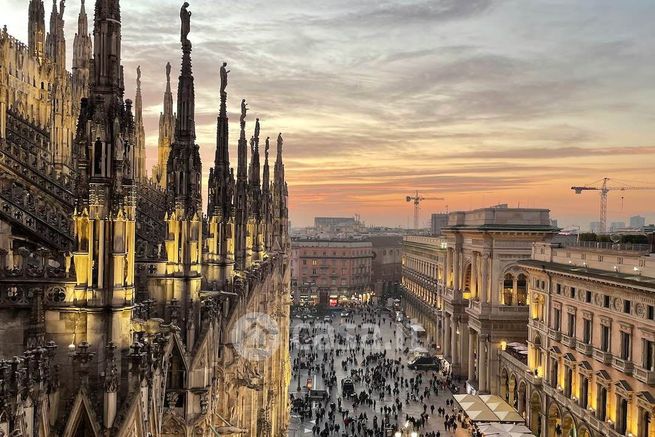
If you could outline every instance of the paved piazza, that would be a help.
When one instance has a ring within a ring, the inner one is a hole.
[[[422,341],[405,335],[402,324],[395,321],[389,312],[371,306],[352,311],[350,317],[342,317],[339,312],[334,314],[331,322],[324,322],[322,316],[313,322],[304,321],[297,317],[292,320],[291,341],[291,355],[293,370],[289,391],[294,398],[302,398],[303,402],[296,401],[292,414],[289,436],[393,436],[399,431],[406,437],[419,436],[427,437],[436,436],[470,436],[469,431],[462,428],[459,421],[455,432],[445,430],[445,418],[437,412],[445,408],[445,414],[452,416],[454,408],[446,404],[453,400],[451,390],[443,388],[448,381],[444,371],[414,371],[407,368],[407,361],[412,349],[416,347],[427,346]],[[329,398],[324,401],[307,401],[307,381],[320,378],[316,383],[325,387],[333,380]],[[355,378],[355,396],[347,398],[342,395],[341,380],[353,376],[353,370],[362,376]],[[369,394],[370,404],[366,401],[356,403],[355,397]],[[384,425],[384,407],[388,408],[388,425]],[[394,408],[398,401],[403,405],[399,413]],[[425,406],[424,425],[419,426]],[[297,391],[299,382],[301,390],[299,397]],[[412,423],[412,417],[417,423],[415,427]],[[378,360],[370,359],[377,354]],[[330,413],[334,404],[334,415]],[[398,391],[394,394],[396,382]],[[464,389],[459,383],[461,393]],[[417,376],[421,380],[416,384]]]

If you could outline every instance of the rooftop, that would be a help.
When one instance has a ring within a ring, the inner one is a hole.
[[[625,273],[598,269],[581,266],[542,261],[538,260],[529,259],[516,261],[518,264],[527,267],[537,268],[562,273],[576,275],[582,275],[596,279],[615,283],[620,285],[644,288],[648,288],[655,292],[655,278],[638,274],[638,272],[632,273]]]

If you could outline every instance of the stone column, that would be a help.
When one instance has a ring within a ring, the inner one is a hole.
[[[443,354],[446,359],[451,358],[451,316],[444,312],[444,315],[442,329],[444,333],[444,339],[442,347],[443,347]]]
[[[453,287],[455,290],[459,290],[460,286],[460,255],[461,255],[458,250],[455,250],[453,256],[454,257],[453,262]]]
[[[450,287],[450,281],[452,277],[452,258],[451,249],[447,247],[446,251],[445,268],[443,280],[444,284],[444,287]]]
[[[451,347],[452,363],[453,367],[459,363],[458,344],[457,323],[453,316],[451,318]]]
[[[466,376],[468,370],[469,358],[469,337],[468,326],[460,326],[460,333],[458,337],[460,341],[459,348],[460,368],[460,375]]]
[[[488,353],[486,341],[486,336],[479,335],[478,350],[478,354],[480,358],[478,363],[479,385],[479,391],[486,393],[488,392],[487,380],[488,364]]]
[[[481,261],[481,290],[482,288],[481,297],[481,301],[485,303],[489,303],[490,299],[488,295],[489,291],[488,292],[489,274],[489,258],[487,254],[484,254]]]
[[[478,280],[478,262],[479,258],[477,252],[472,252],[471,271],[471,297],[479,299]]]
[[[474,368],[474,345],[476,344],[475,333],[476,333],[473,329],[469,329],[468,332],[469,337],[468,348],[468,381],[475,381]]]

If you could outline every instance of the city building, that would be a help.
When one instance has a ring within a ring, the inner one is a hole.
[[[448,222],[448,214],[444,213],[436,213],[431,215],[431,233],[433,236],[437,236],[441,234],[442,228],[446,226]]]
[[[327,233],[332,235],[343,234],[351,234],[360,232],[363,230],[363,226],[358,217],[314,217],[314,227],[317,232]]]
[[[633,216],[629,218],[629,227],[634,229],[638,229],[640,230],[644,228],[646,224],[646,218],[642,216]]]
[[[535,435],[552,437],[565,436],[654,436],[655,428],[651,423],[655,408],[655,268],[651,244],[588,241],[554,238],[547,210],[487,209],[452,214],[442,238],[406,237],[403,243],[403,287],[406,299],[413,304],[406,310],[409,316],[423,323],[429,333],[435,333],[437,350],[448,360],[454,374],[465,376],[468,392],[497,394],[516,408]]]
[[[612,222],[610,225],[610,232],[614,232],[625,229],[627,227],[626,226],[625,222],[621,221],[617,222]]]
[[[277,141],[277,156],[271,173],[266,142],[263,170],[259,163],[260,122],[255,121],[248,160],[245,103],[241,113],[236,176],[230,167],[226,100],[227,70],[221,69],[221,93],[215,161],[210,172],[208,208],[202,211],[200,147],[195,143],[195,92],[191,60],[190,19],[187,2],[180,11],[182,60],[177,90],[177,118],[171,121],[169,82],[165,96],[165,137],[159,147],[168,147],[165,169],[161,160],[152,180],[146,177],[141,120],[141,78],[138,70],[136,106],[124,96],[124,73],[121,64],[121,13],[119,0],[96,0],[92,46],[83,0],[75,39],[72,75],[65,70],[66,49],[63,20],[64,1],[53,5],[50,30],[46,38],[43,0],[29,0],[28,46],[0,32],[0,336],[0,435],[46,436],[202,436],[232,434],[269,437],[286,435],[289,418],[288,376],[291,370],[288,349],[290,278],[287,196],[281,134]],[[255,361],[246,355],[249,339],[265,345],[273,334],[272,344]],[[254,325],[247,314],[262,313],[264,326]]]
[[[593,221],[595,222],[591,222],[589,228],[591,233],[598,234],[600,234],[600,222],[598,221]]]
[[[334,306],[350,298],[367,299],[371,291],[371,284],[373,249],[373,244],[369,241],[347,240],[291,239],[291,263],[292,277],[300,291],[301,295],[307,295],[318,301],[322,294],[328,301],[321,301]]]
[[[381,297],[387,293],[395,293],[401,281],[402,269],[401,258],[403,236],[394,236],[380,235],[378,236],[370,236],[367,238],[372,244],[372,265],[371,286],[377,297]]]
[[[514,403],[527,418],[533,431],[540,435],[575,435],[583,437],[608,436],[653,436],[655,426],[651,423],[655,406],[655,263],[649,245],[583,242],[569,245],[537,243],[533,246],[532,259],[519,261],[518,266],[527,272],[530,303],[526,361],[522,362],[511,357],[501,360],[500,395]]]

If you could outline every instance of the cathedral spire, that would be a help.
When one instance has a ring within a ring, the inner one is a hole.
[[[193,215],[201,210],[201,165],[198,145],[195,142],[195,124],[194,117],[195,107],[194,80],[192,72],[191,57],[192,45],[188,38],[191,14],[187,9],[189,5],[186,1],[180,10],[181,24],[181,43],[183,52],[181,70],[178,82],[177,101],[177,114],[175,126],[175,139],[167,164],[169,195],[169,208],[179,210],[184,216]]]
[[[73,103],[76,108],[78,113],[81,99],[88,96],[90,59],[92,55],[92,42],[88,30],[88,21],[85,9],[85,1],[81,0],[81,5],[78,20],[78,30],[74,37],[73,50],[72,88],[73,90]]]
[[[145,161],[145,132],[143,122],[142,108],[143,106],[141,88],[141,70],[139,65],[137,68],[137,82],[135,102],[135,127],[136,131],[135,170],[135,179],[141,180],[146,178]]]
[[[157,164],[153,169],[153,176],[163,189],[167,187],[167,164],[174,133],[175,117],[173,111],[173,99],[170,80],[171,66],[170,62],[166,63],[166,87],[163,100],[164,109],[163,113],[160,113],[159,126],[158,149],[158,160]]]
[[[238,143],[238,156],[237,175],[235,199],[235,270],[246,270],[247,238],[248,204],[247,161],[247,142],[245,134],[246,118],[248,107],[245,99],[241,101],[240,136]]]
[[[44,58],[45,46],[45,38],[46,34],[45,27],[45,13],[43,0],[30,0],[28,15],[28,45],[30,52],[41,60]]]
[[[124,91],[123,70],[121,64],[121,23],[120,6],[118,0],[96,0],[93,32],[94,40],[93,46],[94,54],[92,66],[92,81],[94,85],[94,92],[98,94],[110,94],[122,98]]]
[[[64,0],[60,0],[59,7],[59,12],[57,9],[57,0],[53,0],[53,5],[50,18],[50,27],[46,39],[46,55],[49,60],[55,64],[59,72],[64,73],[66,69],[66,46],[64,34],[64,14],[65,4]]]
[[[228,217],[231,211],[231,204],[232,200],[229,191],[231,183],[230,178],[229,137],[228,119],[226,106],[227,94],[226,89],[229,70],[226,69],[227,63],[224,62],[220,69],[220,104],[219,115],[217,118],[217,131],[216,148],[212,178],[212,183],[210,187],[212,195],[209,200],[209,208],[208,215],[212,215],[218,213],[224,218]]]

